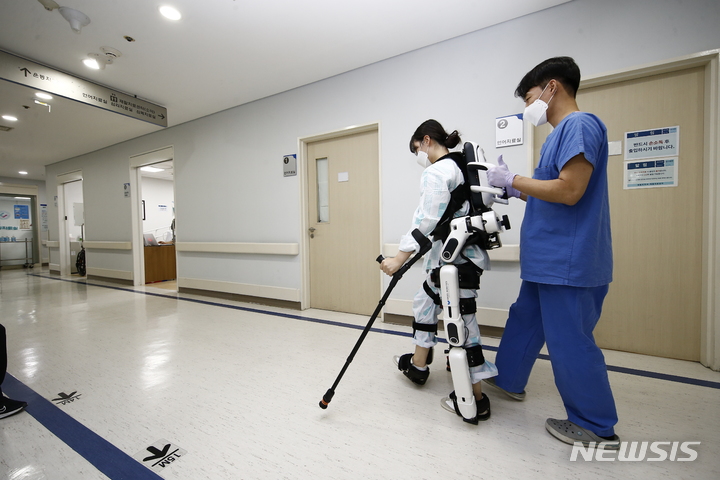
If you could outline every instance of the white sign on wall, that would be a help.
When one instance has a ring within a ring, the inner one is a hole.
[[[651,158],[676,156],[679,155],[679,126],[674,126],[648,130],[631,132],[626,132],[625,137],[625,160],[637,160]]]
[[[296,154],[291,154],[283,156],[283,169],[284,177],[293,176],[297,176],[297,158]]]
[[[506,147],[523,144],[523,127],[522,114],[518,114],[496,118],[496,148]]]
[[[677,167],[678,161],[678,157],[671,157],[648,160],[624,162],[624,189],[652,188],[659,187],[673,187],[678,185]]]

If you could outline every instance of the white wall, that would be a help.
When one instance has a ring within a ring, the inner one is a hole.
[[[458,129],[465,139],[483,144],[490,159],[501,152],[512,170],[527,175],[524,146],[494,150],[494,118],[522,111],[522,102],[512,96],[516,85],[526,72],[545,58],[560,55],[574,56],[585,77],[720,47],[720,2],[708,0],[578,0],[344,74],[47,167],[48,191],[54,191],[55,175],[82,169],[85,186],[86,239],[91,240],[131,241],[131,203],[123,194],[123,184],[129,181],[128,157],[170,145],[174,146],[176,216],[179,242],[301,242],[300,177],[282,177],[282,155],[297,152],[298,139],[355,125],[380,122],[383,243],[395,243],[408,228],[418,194],[419,170],[406,145],[416,126],[427,118],[437,118],[448,130]],[[182,277],[301,289],[301,263],[299,257],[188,253],[178,252],[178,272]],[[514,264],[497,264],[484,276],[478,306],[505,309],[515,300],[519,285],[519,266]],[[95,267],[133,271],[130,251],[97,251],[91,252]],[[502,237],[505,244],[518,244],[523,205],[518,201],[500,211],[509,215],[515,228]],[[395,299],[410,299],[419,285],[420,271],[410,273],[392,294]],[[51,228],[57,233],[56,215],[50,214]]]
[[[145,218],[142,229],[144,233],[152,233],[158,240],[162,240],[165,233],[170,231],[170,227],[174,216],[174,197],[173,184],[172,180],[166,180],[149,177],[142,177],[142,198],[145,202]]]

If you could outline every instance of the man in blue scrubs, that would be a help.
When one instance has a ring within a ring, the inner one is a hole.
[[[499,376],[484,380],[516,400],[523,400],[529,375],[543,344],[547,344],[556,384],[567,411],[568,420],[547,419],[546,428],[553,436],[568,444],[581,443],[607,449],[619,449],[619,439],[614,432],[617,415],[604,358],[592,334],[601,313],[602,305],[612,278],[612,254],[607,179],[608,145],[606,127],[597,116],[580,111],[575,99],[580,80],[580,69],[570,57],[557,57],[541,62],[522,79],[515,92],[526,104],[524,119],[538,125],[548,122],[555,128],[542,146],[540,161],[531,179],[510,172],[502,160],[487,174],[491,185],[507,188],[509,194],[528,201],[521,229],[520,256],[522,285],[517,301],[512,305],[496,359]]]

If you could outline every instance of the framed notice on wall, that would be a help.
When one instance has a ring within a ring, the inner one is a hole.
[[[625,132],[624,161],[624,189],[667,187],[674,187],[678,185],[678,163],[680,126],[660,128],[629,132]]]
[[[624,189],[648,188],[663,187],[674,187],[678,185],[677,167],[678,163],[678,157],[668,157],[649,160],[624,162]]]

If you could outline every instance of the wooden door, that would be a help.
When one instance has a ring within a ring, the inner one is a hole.
[[[310,143],[307,147],[308,187],[308,232],[310,248],[310,307],[357,314],[371,314],[379,300],[381,285],[381,274],[375,259],[380,252],[379,217],[379,182],[378,137],[377,130]]]

